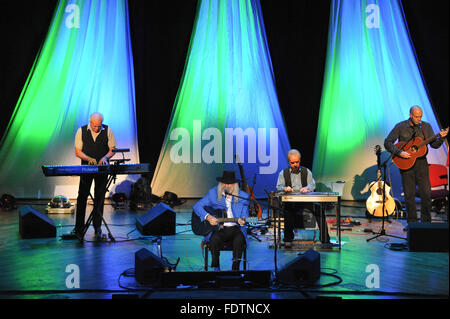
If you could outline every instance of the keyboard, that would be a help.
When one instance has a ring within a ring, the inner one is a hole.
[[[150,163],[141,163],[139,164],[128,164],[106,165],[43,165],[42,169],[45,176],[74,176],[90,174],[135,174],[150,173]]]

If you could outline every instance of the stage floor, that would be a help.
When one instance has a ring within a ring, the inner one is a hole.
[[[366,241],[381,229],[381,220],[373,219],[369,222],[365,215],[364,203],[343,201],[341,213],[344,224],[341,249],[323,249],[312,240],[313,230],[298,230],[296,234],[296,245],[291,249],[276,249],[276,263],[278,272],[288,263],[304,252],[304,244],[310,244],[320,254],[321,272],[320,280],[312,286],[284,285],[274,281],[267,287],[246,287],[200,288],[195,286],[183,286],[175,288],[160,287],[156,288],[139,284],[132,275],[136,252],[143,247],[158,255],[158,243],[153,241],[151,236],[142,236],[136,228],[136,217],[143,215],[146,211],[133,212],[127,209],[114,209],[110,202],[106,200],[104,218],[117,242],[93,242],[93,227],[89,228],[84,243],[74,240],[62,240],[58,238],[22,239],[19,234],[19,208],[28,205],[45,214],[46,201],[28,201],[18,202],[18,209],[0,212],[0,286],[0,299],[108,299],[125,296],[152,299],[297,299],[336,297],[346,299],[413,298],[449,298],[449,253],[416,252],[389,249],[392,243],[407,243],[406,240],[385,236]],[[179,258],[176,272],[203,272],[202,237],[192,234],[190,224],[192,200],[188,200],[185,204],[176,207],[176,235],[162,236],[161,245],[162,255],[172,264]],[[269,270],[275,279],[275,250],[273,246],[273,229],[268,226],[264,235],[257,229],[249,239],[250,243],[247,251],[248,271]],[[47,214],[59,226],[58,233],[69,233],[74,226],[75,214],[61,214]],[[393,217],[385,224],[386,234],[407,238],[407,233],[402,229],[406,224],[405,220]],[[68,288],[66,281],[74,277],[69,265],[76,265],[79,270],[79,288]],[[222,252],[221,257],[221,267],[223,271],[231,269],[231,252]],[[333,226],[333,209],[326,212],[331,239],[335,239],[336,232]],[[447,221],[447,215],[433,213],[433,222]],[[267,217],[265,202],[261,201],[264,209],[263,218]],[[93,206],[88,205],[87,217]],[[374,277],[379,269],[379,281]],[[108,232],[103,225],[103,234]]]

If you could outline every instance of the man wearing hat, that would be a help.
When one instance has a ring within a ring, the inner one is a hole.
[[[226,222],[217,229],[205,236],[205,241],[209,242],[212,258],[211,267],[215,268],[216,271],[220,270],[219,260],[220,254],[220,250],[223,246],[224,242],[233,242],[233,257],[232,270],[239,270],[240,263],[242,254],[247,243],[247,233],[245,224],[245,220],[249,215],[248,205],[249,201],[242,198],[249,198],[249,195],[239,189],[239,180],[235,178],[235,173],[232,171],[224,171],[222,177],[217,177],[218,185],[208,191],[208,193],[193,206],[193,210],[199,216],[201,221],[207,220],[213,226],[218,225],[218,221],[216,217],[207,212],[206,208],[211,208],[215,210],[221,210],[225,212],[223,217],[228,218],[238,218],[238,222]]]

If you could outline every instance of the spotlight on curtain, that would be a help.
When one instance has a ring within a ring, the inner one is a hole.
[[[127,2],[123,0],[105,1],[86,0],[70,1],[61,0],[57,6],[45,40],[36,58],[5,133],[0,143],[0,191],[7,190],[18,197],[35,198],[49,198],[62,193],[71,198],[76,197],[78,185],[78,178],[69,177],[45,178],[42,172],[41,165],[73,165],[80,164],[80,160],[74,156],[74,138],[77,128],[88,123],[89,115],[94,112],[101,112],[104,116],[104,123],[113,128],[118,146],[130,148],[130,158],[132,163],[138,161],[136,127],[133,62],[130,39]],[[125,177],[119,175],[116,185],[125,181]]]
[[[377,160],[374,149],[377,144],[383,147],[383,140],[397,122],[407,119],[409,115],[409,108],[414,105],[420,105],[424,110],[423,120],[430,122],[436,133],[440,130],[426,89],[408,30],[401,2],[397,0],[359,1],[333,0],[331,8],[326,65],[314,157],[313,173],[318,182],[318,190],[328,190],[332,182],[339,180],[346,181],[343,199],[366,199],[369,194],[368,184],[377,178]],[[402,189],[398,167],[389,164],[389,173],[387,179],[391,179],[395,197],[401,195]],[[445,148],[435,150],[430,148],[428,158],[430,163],[444,163],[447,156]],[[383,151],[381,158],[383,163],[389,156],[388,151]]]
[[[279,106],[274,83],[274,78],[259,1],[238,1],[201,0],[199,2],[184,71],[173,107],[171,118],[152,181],[152,191],[160,196],[166,191],[174,192],[181,197],[203,197],[208,189],[217,184],[216,177],[221,176],[224,169],[236,171],[239,176],[236,158],[241,161],[249,186],[256,177],[255,195],[265,197],[264,189],[273,189],[276,183],[277,174],[286,164],[286,155],[289,148],[289,143]]]

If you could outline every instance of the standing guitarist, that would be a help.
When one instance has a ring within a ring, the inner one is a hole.
[[[220,270],[219,259],[220,255],[220,251],[223,246],[224,242],[231,242],[233,245],[233,257],[232,270],[239,270],[240,262],[247,240],[247,233],[244,219],[249,217],[249,201],[244,199],[249,197],[248,193],[244,192],[239,189],[239,180],[235,178],[235,173],[232,171],[224,171],[222,177],[217,177],[218,185],[208,191],[208,193],[193,206],[193,211],[199,216],[201,221],[207,221],[214,226],[218,225],[218,216],[214,216],[209,208],[216,210],[221,210],[225,212],[225,217],[230,218],[238,218],[237,222],[227,222],[219,226],[217,230],[209,233],[204,239],[209,242],[212,258],[211,266],[216,271]]]
[[[416,204],[415,200],[416,186],[418,186],[421,202],[421,222],[431,222],[431,217],[430,213],[431,207],[431,188],[429,174],[428,163],[425,155],[417,159],[412,167],[408,169],[400,169],[407,212],[407,219],[408,223],[413,222],[417,222]],[[389,134],[385,140],[384,145],[387,150],[395,156],[407,159],[413,157],[410,153],[401,149],[393,143],[397,140],[406,143],[413,139],[418,137],[424,140],[434,135],[433,129],[429,123],[422,120],[423,111],[419,106],[415,105],[410,108],[410,112],[409,119],[398,123]],[[436,139],[429,144],[434,148],[439,148],[447,135],[448,131],[442,130]]]

